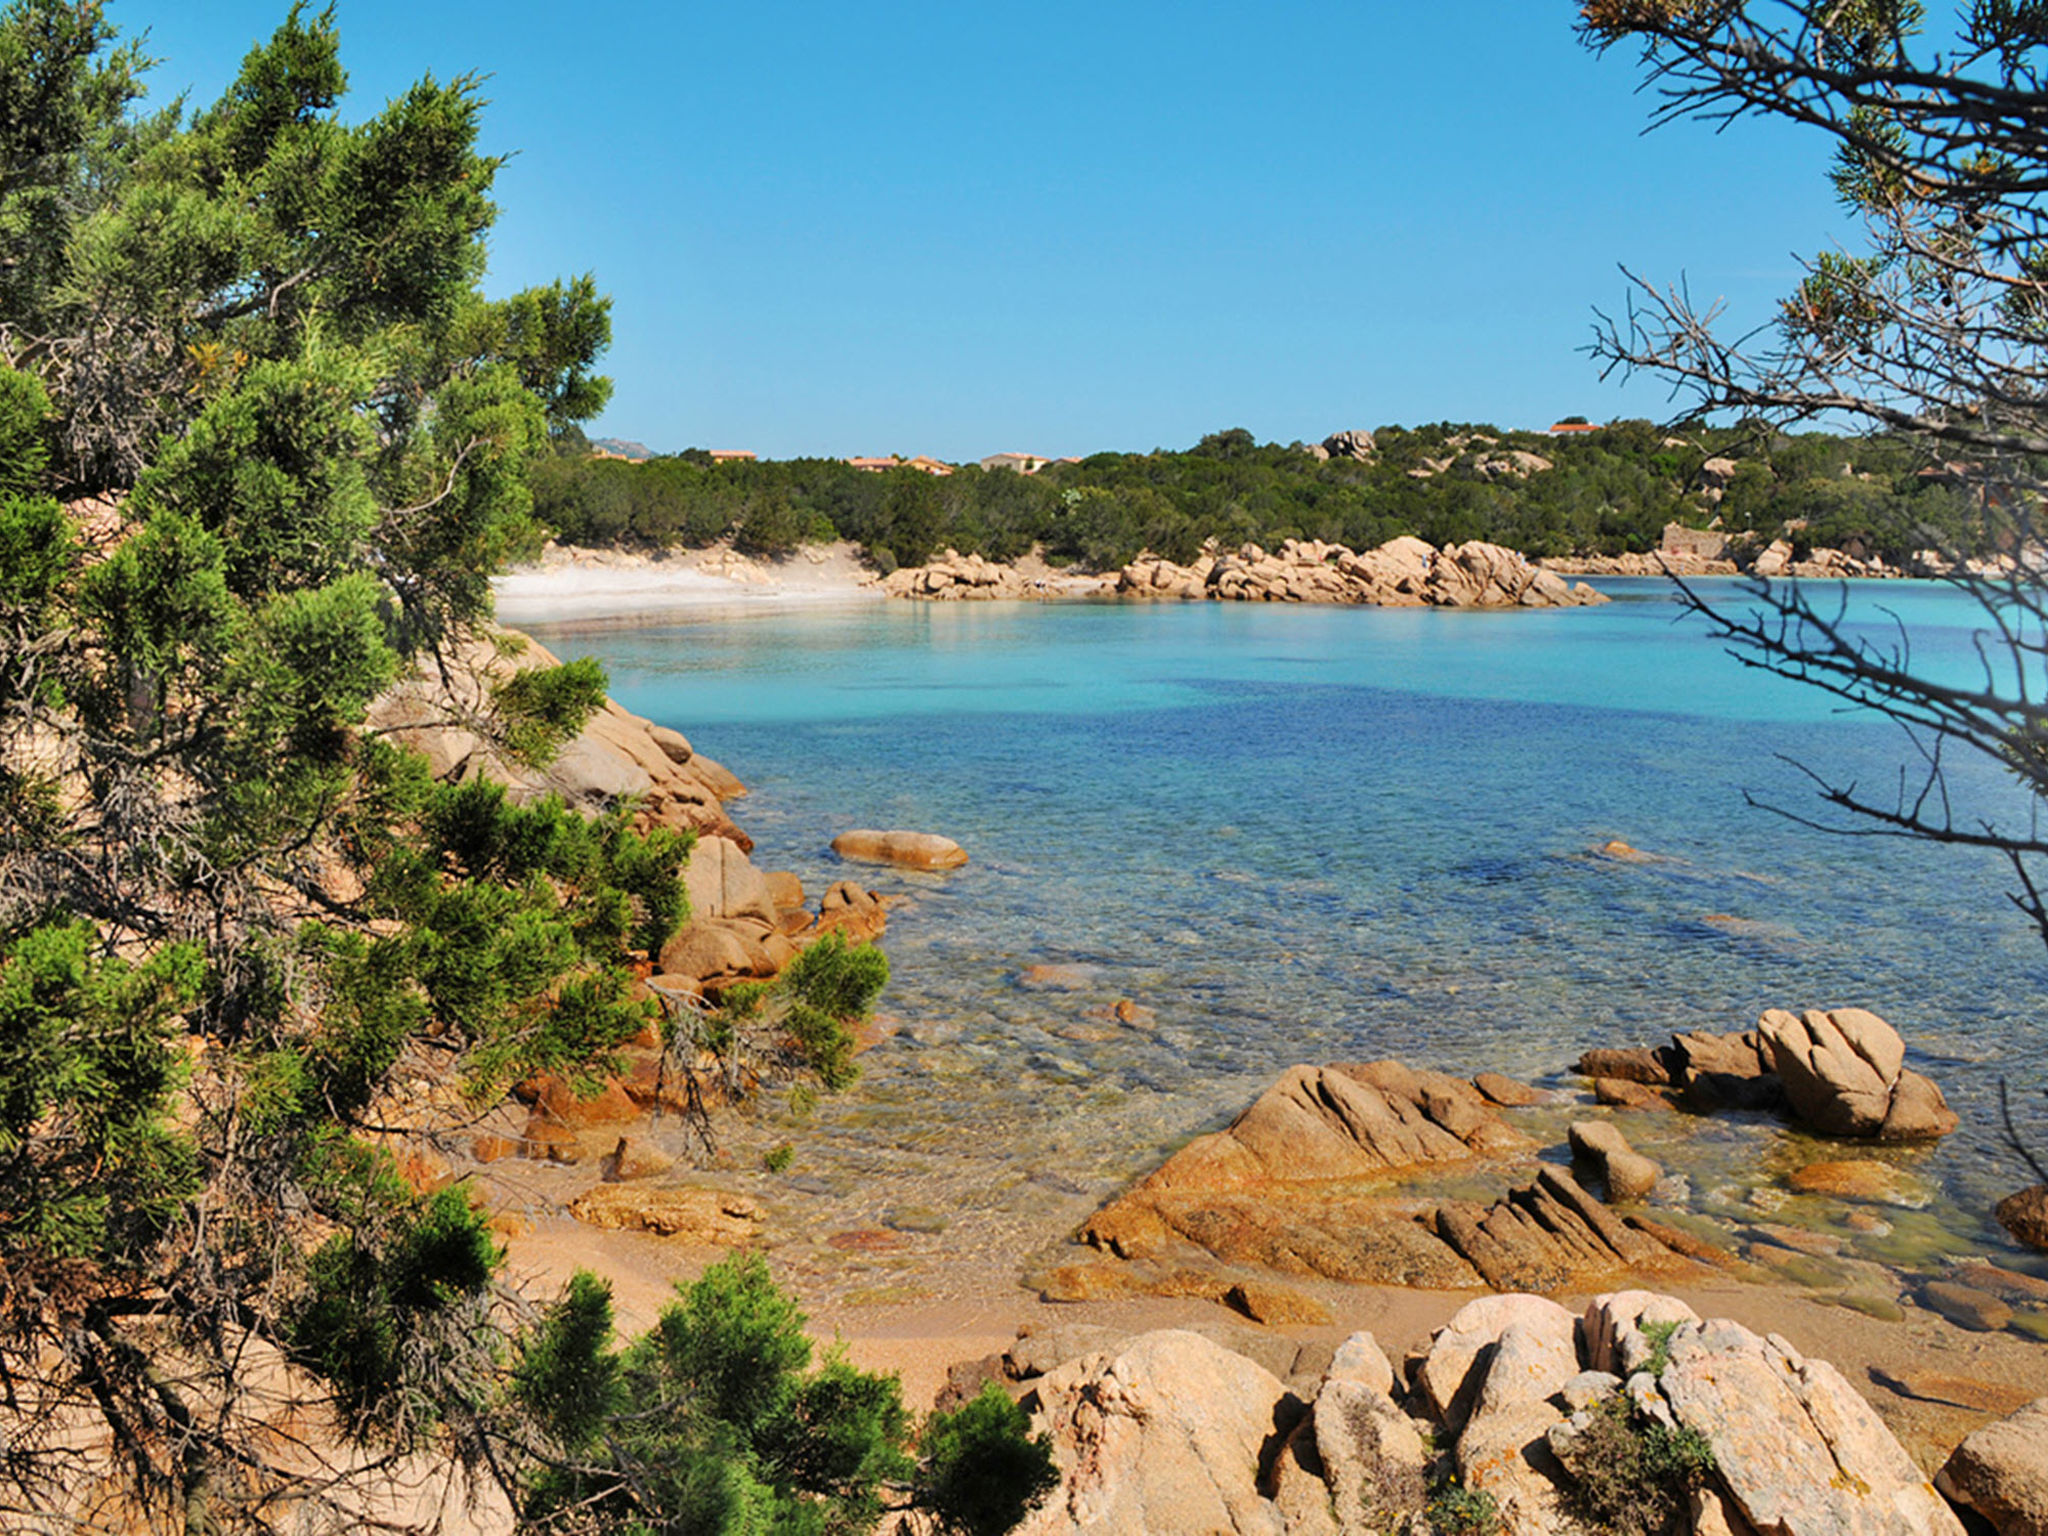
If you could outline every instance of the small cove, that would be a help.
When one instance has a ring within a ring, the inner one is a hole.
[[[852,1297],[968,1294],[1057,1245],[1087,1212],[1181,1141],[1228,1118],[1288,1064],[1387,1056],[1468,1073],[1491,1068],[1557,1086],[1585,1047],[1656,1042],[1676,1029],[1743,1029],[1766,1006],[1867,1005],[1893,1021],[1964,1119],[1939,1148],[1878,1154],[1910,1167],[1931,1195],[1925,1212],[1886,1212],[1892,1233],[1854,1239],[1871,1256],[1919,1267],[1960,1249],[2012,1254],[1984,1212],[2023,1178],[1996,1133],[1998,1076],[2031,1096],[2044,1058],[2039,1017],[2048,953],[2004,899],[2005,871],[1988,856],[1888,840],[1830,838],[1744,804],[1744,793],[1796,811],[1816,806],[1791,759],[1868,783],[1890,781],[1909,746],[1896,729],[1734,664],[1658,583],[1611,582],[1608,607],[1529,614],[1213,604],[911,605],[687,616],[629,627],[527,625],[557,653],[598,655],[625,707],[681,730],[753,787],[734,808],[764,867],[794,869],[810,889],[846,875],[903,898],[884,941],[895,975],[883,1004],[900,1032],[863,1058],[863,1081],[798,1124],[771,1111],[733,1149],[794,1141],[798,1159],[784,1176],[747,1175],[810,1242],[817,1281]],[[1630,1116],[1630,1137],[1688,1178],[1687,1207],[1738,1220],[1811,1218],[1757,1174],[1840,1152],[1755,1121]],[[1944,588],[1889,583],[1850,596],[1871,625],[1906,622],[1922,660],[1960,666],[1973,613]],[[855,824],[939,830],[970,848],[970,866],[942,878],[839,865],[826,845]],[[1989,770],[1967,765],[1966,787],[2011,815],[2025,804]],[[900,1237],[860,1252],[826,1246],[823,1235],[874,1228]],[[1630,864],[1593,851],[1616,837],[1656,856]]]

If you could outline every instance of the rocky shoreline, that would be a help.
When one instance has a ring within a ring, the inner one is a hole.
[[[926,566],[896,570],[882,581],[883,590],[891,597],[941,601],[1037,598],[1129,598],[1271,602],[1411,607],[1565,607],[1604,603],[1606,598],[1584,583],[1572,584],[1511,550],[1478,541],[1438,549],[1417,538],[1402,537],[1363,553],[1319,541],[1288,540],[1272,552],[1250,543],[1234,551],[1209,550],[1188,566],[1143,556],[1116,573],[1095,578],[1056,576],[949,551]]]
[[[1927,1476],[1953,1461],[1941,1489],[2008,1536],[2048,1509],[2025,1483],[2045,1412],[2025,1403],[2023,1355],[2048,1338],[2048,1280],[2037,1261],[1964,1259],[1918,1275],[1856,1257],[1834,1233],[1769,1218],[1718,1228],[1669,1198],[1671,1174],[1631,1146],[1619,1116],[1774,1112],[1827,1137],[1883,1143],[1953,1128],[1938,1088],[1904,1066],[1905,1045],[1872,1014],[1768,1013],[1754,1030],[1590,1053],[1577,1064],[1595,1110],[1488,1072],[1468,1081],[1391,1062],[1295,1067],[1223,1131],[1199,1138],[1085,1220],[1075,1248],[1032,1271],[1034,1330],[995,1354],[958,1364],[968,1333],[910,1312],[889,1336],[854,1333],[862,1362],[952,1378],[954,1392],[999,1379],[1058,1445],[1064,1483],[1027,1529],[1036,1532],[1213,1529],[1307,1532],[1412,1529],[1447,1487],[1489,1496],[1503,1532],[1551,1531],[1582,1495],[1571,1472],[1574,1433],[1657,1423],[1696,1431],[1712,1448],[1715,1468],[1674,1515],[1683,1531],[1962,1530]],[[693,918],[641,980],[653,993],[708,997],[775,971],[825,932],[869,942],[885,927],[886,900],[848,879],[811,905],[793,875],[754,867],[751,840],[727,812],[745,786],[681,736],[609,704],[541,775],[512,768],[486,736],[457,723],[509,669],[552,661],[537,644],[481,640],[451,676],[414,678],[379,702],[378,727],[426,752],[438,774],[502,776],[520,797],[553,792],[593,811],[635,795],[643,824],[688,828],[700,838],[688,875]],[[422,1188],[472,1176],[522,1267],[543,1275],[594,1262],[611,1274],[685,1275],[719,1248],[778,1246],[778,1214],[713,1165],[695,1168],[646,1134],[651,1118],[682,1107],[657,1038],[643,1038],[594,1098],[539,1079],[462,1137],[424,1140],[402,1162]],[[1836,1153],[1801,1165],[1791,1187],[1830,1206],[1845,1233],[1885,1228],[1918,1198],[1890,1163]],[[1373,1338],[1331,1337],[1391,1285],[1415,1294],[1449,1323],[1381,1381]],[[1644,1384],[1623,1340],[1646,1314],[1619,1297],[1648,1282],[1662,1292],[1729,1297],[1711,1313],[1662,1297],[1668,1370]],[[846,833],[838,852],[930,872],[959,867],[967,851],[925,834]],[[1871,1390],[1758,1325],[1754,1311],[1805,1317],[1815,1300],[1845,1321],[1830,1355],[1870,1374]],[[1777,1382],[1769,1467],[1702,1386],[1735,1375],[1754,1393]],[[1822,1496],[1791,1496],[1818,1451],[1834,1454],[1848,1481]],[[1201,1425],[1263,1422],[1248,1461]],[[1178,1308],[1183,1332],[1158,1334],[1128,1321],[1156,1306]],[[1892,1361],[1880,1372],[1855,1329],[1893,1329]],[[1540,1297],[1596,1297],[1580,1317]],[[1359,1522],[1367,1492],[1379,1500],[1377,1524]],[[873,1314],[839,1314],[835,1326],[873,1325]]]

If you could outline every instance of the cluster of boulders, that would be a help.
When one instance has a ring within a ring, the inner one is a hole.
[[[1055,577],[1048,573],[1032,575],[1010,564],[989,560],[978,554],[963,555],[949,548],[925,565],[897,568],[881,580],[880,586],[888,597],[946,601],[1091,596],[1107,590],[1107,578]]]
[[[1699,1315],[1674,1297],[1630,1290],[1596,1296],[1580,1315],[1535,1294],[1496,1295],[1469,1303],[1397,1370],[1372,1334],[1360,1331],[1337,1345],[1238,1340],[1229,1330],[1163,1331],[1128,1337],[1076,1327],[1024,1335],[1005,1353],[956,1374],[956,1398],[988,1378],[1005,1383],[1050,1440],[1061,1483],[1019,1530],[1029,1536],[1203,1531],[1298,1536],[1489,1529],[1516,1536],[1602,1528],[1622,1510],[1638,1529],[1717,1535],[1960,1536],[1966,1528],[1942,1493],[2006,1536],[2048,1529],[2048,1399],[1976,1432],[1951,1458],[1936,1487],[1839,1371],[1781,1338]]]
[[[1865,1009],[1847,1008],[1794,1014],[1782,1009],[1766,1010],[1753,1030],[1725,1035],[1696,1031],[1675,1035],[1667,1047],[1586,1051],[1575,1065],[1604,1102],[1640,1106],[1671,1096],[1702,1113],[1724,1108],[1777,1110],[1823,1136],[1891,1141],[1931,1140],[1951,1133],[1959,1123],[1936,1083],[1904,1065],[1905,1042],[1885,1020]]]
[[[497,631],[453,647],[444,662],[424,665],[380,696],[369,709],[368,727],[424,754],[435,777],[455,783],[481,777],[504,783],[516,803],[551,794],[593,814],[630,799],[640,828],[663,827],[696,835],[683,875],[690,915],[635,984],[637,995],[685,1008],[716,1002],[736,984],[773,979],[809,944],[835,932],[851,943],[871,943],[887,926],[884,898],[849,879],[830,884],[813,907],[794,873],[758,869],[749,858],[754,843],[726,814],[725,802],[747,793],[741,781],[674,731],[635,716],[610,699],[540,768],[515,759],[491,725],[493,694],[521,670],[558,664],[542,645],[509,631]],[[597,1167],[608,1185],[651,1179],[669,1171],[671,1161],[634,1131],[650,1113],[685,1109],[703,1094],[652,1029],[619,1053],[620,1070],[586,1094],[554,1074],[520,1083],[513,1096],[525,1115],[477,1136],[469,1151],[478,1163],[515,1155]],[[596,1225],[619,1224],[630,1207],[648,1230],[690,1232],[709,1241],[739,1241],[759,1214],[735,1213],[720,1192],[669,1188],[653,1199],[637,1191],[629,1200],[600,1187],[572,1208]],[[891,834],[890,849],[921,848],[918,834]]]
[[[1666,525],[1658,549],[1652,552],[1543,558],[1542,567],[1564,575],[1674,576],[1685,577],[1747,574],[1770,579],[1881,579],[1942,573],[1928,561],[1940,559],[1928,551],[1905,568],[1887,564],[1882,557],[1823,546],[1811,548],[1805,558],[1797,558],[1794,544],[1783,536],[1763,544],[1751,535],[1730,535],[1717,528],[1697,530],[1675,522]]]
[[[1395,606],[1486,607],[1558,607],[1606,602],[1605,598],[1583,583],[1574,585],[1507,548],[1478,541],[1439,549],[1418,538],[1405,535],[1364,553],[1321,541],[1288,540],[1275,552],[1249,544],[1234,552],[1208,550],[1189,567],[1154,558],[1139,558],[1119,572],[1115,590],[1123,596]]]

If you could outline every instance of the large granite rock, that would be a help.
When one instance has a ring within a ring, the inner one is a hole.
[[[1809,1127],[1826,1135],[1891,1140],[1924,1140],[1950,1133],[1958,1122],[1933,1082],[1904,1067],[1905,1044],[1888,1023],[1867,1010],[1848,1008],[1830,1011],[1810,1010],[1799,1016],[1774,1008],[1758,1022],[1793,1113]]]
[[[1937,1486],[1953,1501],[1988,1521],[2000,1536],[2048,1536],[2048,1398],[2039,1399],[2004,1419],[1974,1431],[1954,1451],[1938,1475]]]
[[[1359,1246],[1341,1214],[1333,1231],[1318,1227],[1315,1208],[1342,1184],[1420,1165],[1516,1152],[1532,1146],[1470,1085],[1443,1074],[1413,1072],[1393,1062],[1292,1068],[1223,1131],[1198,1138],[1086,1224],[1082,1239],[1128,1258],[1146,1254],[1176,1235],[1227,1257],[1246,1257],[1287,1270],[1363,1279],[1374,1270],[1366,1253],[1347,1263],[1342,1252]],[[1469,1284],[1469,1271],[1454,1262],[1442,1277]],[[1293,1214],[1276,1202],[1292,1193],[1305,1196]],[[1427,1240],[1418,1229],[1409,1243],[1394,1240],[1398,1248],[1423,1247]]]
[[[399,680],[369,705],[367,724],[398,744],[421,751],[437,779],[459,782],[482,776],[505,784],[519,803],[551,793],[584,810],[603,810],[624,797],[638,797],[637,819],[643,827],[657,825],[724,837],[746,853],[753,843],[723,810],[723,802],[745,794],[745,786],[718,765],[696,753],[679,733],[663,730],[608,700],[544,768],[517,762],[491,730],[493,692],[519,672],[560,664],[545,647],[511,630],[470,637],[449,648],[445,666],[423,666]]]
[[[1848,1532],[1895,1536],[1962,1536],[1963,1527],[1909,1455],[1839,1371],[1825,1361],[1807,1359],[1779,1336],[1763,1338],[1729,1320],[1680,1323],[1667,1344],[1669,1363],[1654,1387],[1678,1424],[1704,1436],[1713,1448],[1718,1483],[1752,1528],[1794,1536],[1831,1536]]]
[[[1269,1441],[1293,1427],[1292,1401],[1280,1380],[1262,1367],[1192,1332],[1166,1331],[1144,1335],[1112,1352],[1082,1357],[1040,1378],[1022,1400],[1036,1430],[1050,1435],[1062,1482],[1053,1495],[1017,1528],[1018,1536],[1187,1532],[1282,1536],[1287,1527],[1278,1509],[1258,1488]]]
[[[1085,1347],[1089,1353],[1050,1365],[1021,1398],[1038,1429],[1052,1435],[1062,1486],[1020,1529],[1033,1534],[1270,1532],[1272,1536],[1364,1536],[1405,1529],[1426,1501],[1430,1460],[1493,1499],[1503,1536],[1550,1536],[1577,1529],[1575,1478],[1587,1470],[1594,1416],[1623,1407],[1628,1423],[1694,1431],[1709,1443],[1716,1470],[1674,1527],[1696,1536],[1957,1536],[1964,1527],[1883,1424],[1833,1367],[1725,1320],[1704,1321],[1675,1298],[1641,1290],[1595,1296],[1582,1318],[1537,1295],[1493,1295],[1465,1305],[1411,1362],[1412,1387],[1403,1388],[1368,1333],[1337,1346],[1320,1374],[1282,1373],[1233,1354],[1226,1342],[1173,1331],[1124,1340],[1076,1326],[1018,1341],[1016,1357],[1042,1342],[1045,1362]],[[2005,1535],[2047,1536],[2048,1399],[1966,1441],[1942,1478]],[[973,1380],[1022,1376],[1007,1356],[977,1363]]]

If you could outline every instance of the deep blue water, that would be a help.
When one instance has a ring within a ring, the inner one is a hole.
[[[863,883],[909,895],[884,940],[896,974],[885,1004],[905,1030],[867,1057],[863,1084],[817,1111],[789,1197],[844,1226],[930,1205],[993,1242],[1045,1244],[1169,1145],[1233,1112],[1289,1063],[1387,1055],[1466,1072],[1490,1068],[1555,1082],[1585,1046],[1657,1042],[1675,1029],[1743,1029],[1766,1007],[1866,1005],[1892,1020],[1965,1118],[1963,1132],[1912,1161],[1963,1240],[1995,1243],[1982,1210],[2021,1179],[1995,1134],[1997,1076],[2041,1082],[2048,950],[2005,900],[2006,874],[1990,856],[1887,839],[1828,837],[1745,803],[1748,796],[1802,814],[1822,809],[1793,762],[1867,785],[1892,783],[1912,748],[1894,726],[1841,710],[1816,691],[1740,668],[1658,582],[1605,582],[1614,604],[1559,612],[1470,613],[1225,604],[907,605],[729,614],[612,630],[531,627],[559,652],[599,655],[626,707],[680,729],[753,786],[732,810],[757,840],[756,861],[819,884],[848,874],[826,845],[848,826],[942,831],[970,849],[972,864],[943,878],[859,870]],[[1917,663],[1963,675],[1975,614],[1945,588],[1891,583],[1850,597],[1873,632],[1903,622]],[[1746,1171],[1800,1154],[1780,1132],[1752,1127],[1667,1154],[1731,1201]],[[2026,805],[1994,770],[1968,763],[1958,781],[1976,805],[2009,820]],[[1098,1015],[1124,997],[1157,1014],[1157,1028],[1124,1029]],[[1019,985],[1026,966],[1074,966],[1067,990]],[[1617,837],[1657,858],[1621,863],[1593,851]]]

